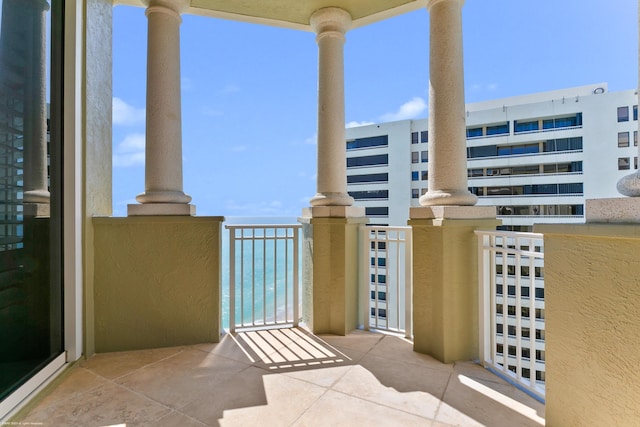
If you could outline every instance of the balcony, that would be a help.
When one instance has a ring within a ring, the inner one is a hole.
[[[21,422],[73,426],[142,425],[221,426],[267,425],[271,426],[336,425],[404,425],[463,426],[499,425],[544,426],[544,405],[472,362],[443,364],[428,356],[413,352],[411,342],[395,336],[356,331],[346,336],[315,336],[300,328],[285,329],[227,334],[220,343],[127,352],[99,354],[72,367],[48,395],[34,405]]]

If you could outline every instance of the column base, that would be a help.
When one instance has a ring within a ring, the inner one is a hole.
[[[23,211],[24,215],[29,217],[44,218],[50,218],[50,203],[24,203],[23,207]]]
[[[127,205],[127,212],[128,216],[159,216],[163,215],[168,216],[196,216],[196,206],[191,204],[165,203],[148,203],[146,204],[131,204]]]
[[[310,200],[310,204],[315,207],[324,206],[352,206],[354,202],[354,199],[346,193],[318,193]]]
[[[475,230],[484,229],[494,230],[500,223],[495,217],[495,207],[489,207],[494,217],[488,217],[489,211],[484,207],[446,207],[442,209],[422,208],[412,209],[412,217],[409,221],[413,236],[413,321],[414,351],[431,355],[445,364],[460,360],[471,360],[478,358],[478,245]],[[463,218],[446,218],[446,215]],[[477,218],[482,215],[488,215],[484,218]]]
[[[477,196],[466,190],[462,191],[446,190],[440,190],[436,191],[429,191],[419,198],[419,202],[421,206],[442,206],[446,205],[451,206],[474,206],[477,202]]]

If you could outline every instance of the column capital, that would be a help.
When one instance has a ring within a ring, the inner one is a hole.
[[[326,32],[337,32],[344,35],[349,29],[351,25],[352,19],[351,15],[346,10],[335,7],[328,7],[317,10],[310,16],[310,25],[314,32],[319,35]]]
[[[191,0],[142,0],[147,8],[159,7],[168,9],[180,15],[190,6]]]
[[[464,6],[465,0],[427,0],[427,4],[426,6],[427,10],[429,10],[435,5],[439,3],[447,2],[450,3],[459,3],[460,7]]]

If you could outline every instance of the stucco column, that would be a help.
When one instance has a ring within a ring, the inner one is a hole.
[[[183,192],[180,66],[180,35],[181,13],[189,4],[189,0],[149,0],[146,14],[148,22],[147,73],[145,172],[145,192],[140,194],[135,199],[143,205],[129,205],[128,215],[187,215],[196,213],[194,207],[188,204],[192,198]]]
[[[319,50],[318,96],[317,193],[310,201],[311,206],[352,206],[353,198],[348,195],[346,188],[346,156],[345,133],[344,78],[344,52],[345,34],[351,23],[351,17],[348,12],[339,8],[330,7],[318,10],[311,17],[311,26],[317,35],[316,39]]]
[[[465,0],[429,0],[427,6],[430,16],[430,72],[429,95],[429,136],[428,191],[420,199],[420,205],[425,206],[450,205],[475,205],[478,198],[467,190],[467,165],[466,152],[463,55],[462,30],[462,6]]]
[[[20,2],[18,8],[23,9],[18,14],[25,18],[13,24],[29,29],[25,32],[26,38],[25,43],[27,47],[24,69],[25,73],[24,100],[24,120],[23,124],[24,140],[24,203],[49,204],[50,194],[48,189],[47,150],[47,116],[46,93],[46,13],[49,9],[49,4],[43,0],[28,0]]]

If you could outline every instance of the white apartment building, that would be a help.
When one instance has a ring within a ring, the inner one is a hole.
[[[609,92],[606,82],[585,86],[469,104],[466,107],[468,183],[470,190],[479,197],[478,205],[494,206],[505,230],[528,231],[534,223],[583,223],[585,199],[617,197],[616,182],[638,166],[637,131],[637,94],[635,90]],[[428,169],[428,119],[417,119],[370,125],[346,129],[348,191],[356,199],[356,205],[364,206],[371,224],[406,225],[410,206],[417,206],[419,197],[427,191]]]

